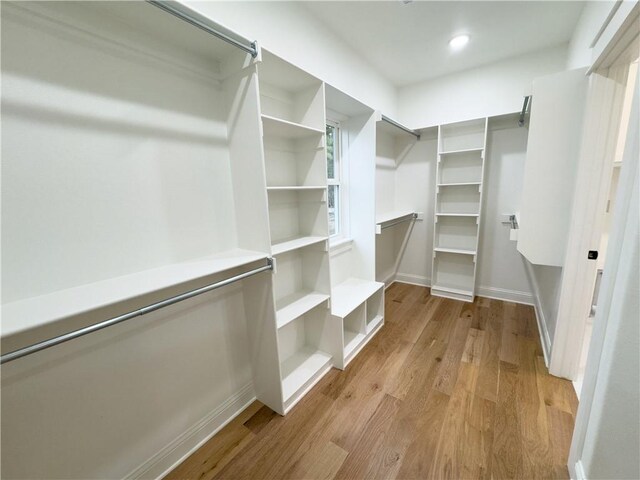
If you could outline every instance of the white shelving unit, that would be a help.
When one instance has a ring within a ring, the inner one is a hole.
[[[357,353],[383,325],[384,305],[384,283],[355,278],[350,278],[332,288],[332,316],[342,325],[342,357],[338,362],[338,368],[344,369]]]
[[[482,119],[439,126],[438,132],[438,153],[434,223],[434,244],[431,294],[471,302],[475,295],[475,282],[479,236],[481,221],[483,183],[488,119]]]
[[[275,384],[272,378],[257,379],[257,398],[282,415],[296,404],[302,397],[333,365],[338,342],[331,324],[329,259],[327,249],[328,228],[327,205],[326,159],[324,147],[325,126],[324,83],[264,50],[261,62],[258,67],[262,132],[271,251],[275,259],[275,273],[273,277],[273,294],[276,322],[266,326],[275,336],[275,342],[257,343],[254,348],[272,350],[265,368],[278,373],[278,380]],[[277,364],[272,363],[275,356]]]

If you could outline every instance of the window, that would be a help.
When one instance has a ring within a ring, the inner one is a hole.
[[[328,195],[329,236],[333,237],[338,237],[343,234],[342,223],[342,214],[341,210],[342,206],[341,197],[341,167],[340,130],[338,124],[331,122],[326,125],[326,143],[327,165]]]

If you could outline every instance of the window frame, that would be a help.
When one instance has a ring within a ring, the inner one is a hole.
[[[327,187],[334,185],[338,187],[338,221],[336,225],[336,231],[333,235],[329,234],[330,246],[339,243],[349,238],[348,205],[348,167],[347,169],[348,159],[346,153],[348,149],[343,147],[348,141],[348,134],[343,128],[338,115],[332,115],[326,117],[326,124],[334,128],[336,133],[334,137],[334,160],[337,164],[337,168],[334,168],[334,179],[329,179],[327,174]],[[327,190],[327,203],[328,201],[328,188]]]

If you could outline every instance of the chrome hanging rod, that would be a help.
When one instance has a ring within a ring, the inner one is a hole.
[[[217,24],[208,18],[177,2],[172,1],[154,0],[147,0],[147,2],[206,32],[248,53],[254,58],[258,55],[257,41],[252,42],[247,39],[236,34]]]
[[[2,355],[0,358],[0,365],[6,363],[66,342],[80,337],[149,313],[225,286],[254,275],[269,270],[273,270],[273,258],[267,258],[267,265],[257,268],[212,284],[177,295],[116,317],[37,343]]]
[[[530,107],[531,101],[532,96],[530,94],[529,96],[525,96],[524,99],[522,108],[519,119],[518,124],[520,127],[524,126],[525,122],[525,118],[527,111]]]
[[[414,213],[410,215],[391,223],[384,225],[379,229],[383,230],[404,222],[416,220],[418,216],[417,213]]]
[[[420,133],[405,126],[389,118],[384,115],[382,115],[382,120],[414,136],[419,140],[420,138]]]

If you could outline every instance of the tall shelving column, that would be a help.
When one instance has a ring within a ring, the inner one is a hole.
[[[329,266],[325,135],[326,131],[324,85],[321,81],[270,53],[263,51],[263,57],[258,69],[263,140],[271,249],[275,262],[273,293],[276,312],[275,333],[275,345],[265,343],[263,347],[277,349],[278,364],[265,367],[279,371],[279,386],[268,380],[256,387],[258,399],[262,399],[260,392],[279,393],[280,402],[271,402],[269,406],[283,415],[296,404],[304,395],[333,365],[333,358],[338,352],[338,337],[330,317],[330,296],[331,292]]]
[[[468,121],[440,126],[438,130],[438,156],[436,177],[432,279],[431,294],[471,302],[475,295],[475,281],[481,219],[483,185],[488,118]]]

